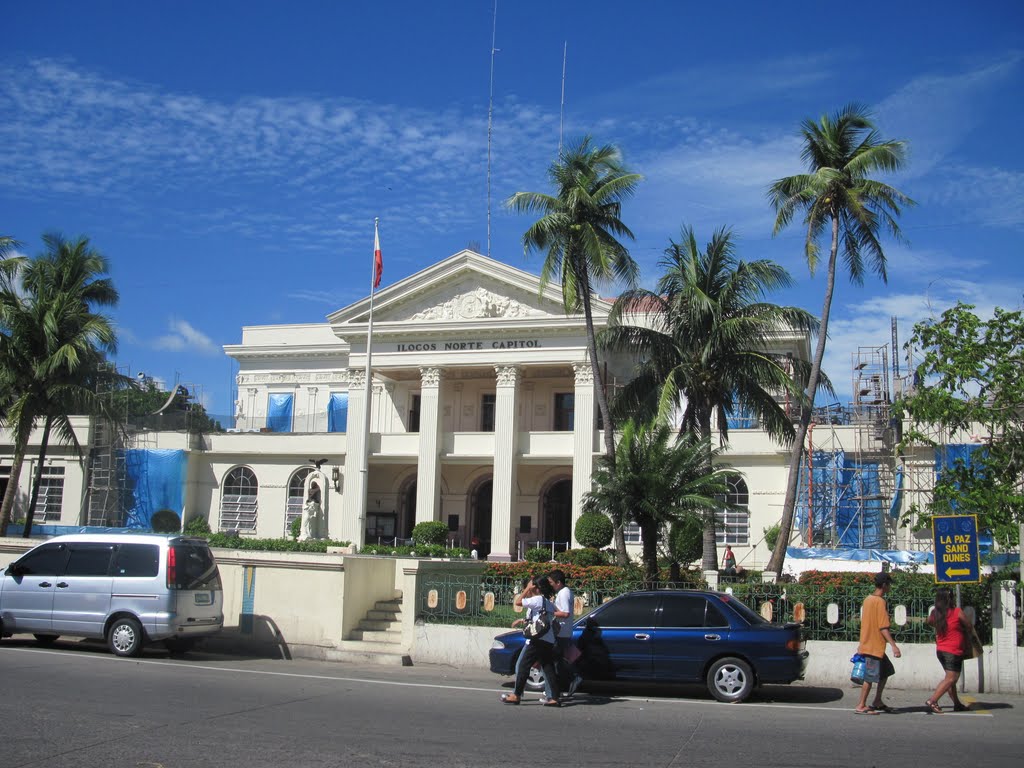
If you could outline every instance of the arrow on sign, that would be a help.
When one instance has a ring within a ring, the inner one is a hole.
[[[970,569],[955,569],[947,568],[945,572],[947,578],[955,576],[969,576],[971,573]]]

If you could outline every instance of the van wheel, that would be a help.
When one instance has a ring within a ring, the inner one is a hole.
[[[164,641],[164,645],[172,656],[178,656],[190,652],[195,646],[195,639],[169,639]]]
[[[108,646],[112,653],[118,656],[127,657],[137,656],[141,653],[144,639],[141,626],[138,621],[130,617],[121,617],[111,623],[107,636]]]
[[[709,669],[706,680],[708,689],[715,699],[722,702],[730,703],[743,702],[750,694],[754,685],[754,675],[749,665],[741,659],[729,657],[717,660]]]
[[[60,636],[56,634],[34,634],[35,639],[39,645],[47,647],[52,645]]]

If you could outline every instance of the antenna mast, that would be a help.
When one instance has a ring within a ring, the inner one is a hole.
[[[492,40],[490,70],[489,104],[488,113],[487,146],[487,257],[491,256],[491,165],[492,143],[493,108],[494,64],[496,50],[496,30],[497,0],[494,0],[492,30]]]
[[[563,132],[565,97],[566,59],[567,61],[567,42],[565,40],[563,50],[563,63],[561,87],[560,118],[559,140],[558,153],[560,159],[562,152]]]

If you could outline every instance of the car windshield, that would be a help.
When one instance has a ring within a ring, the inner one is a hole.
[[[751,609],[732,595],[724,594],[718,596],[722,601],[728,605],[746,621],[752,625],[761,625],[770,623],[762,616]]]
[[[196,543],[183,541],[171,544],[175,551],[177,571],[175,588],[183,590],[220,590],[222,587],[218,569],[210,548],[204,543]]]

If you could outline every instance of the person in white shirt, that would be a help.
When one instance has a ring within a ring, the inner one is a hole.
[[[553,626],[545,634],[535,638],[528,639],[522,652],[523,657],[517,667],[514,692],[510,694],[503,694],[500,698],[504,704],[518,705],[521,701],[529,671],[535,662],[540,662],[546,679],[551,681],[551,695],[541,700],[542,705],[559,707],[559,691],[554,667],[555,645],[555,636]],[[526,609],[525,623],[530,623],[536,615],[544,611],[553,617],[555,613],[555,607],[551,600],[552,590],[546,576],[539,576],[530,581],[521,593],[516,595],[513,602],[516,607],[522,607]]]
[[[558,652],[555,663],[559,682],[569,681],[565,696],[573,696],[583,679],[570,659],[573,646],[573,624],[574,596],[570,588],[566,585],[564,572],[557,568],[548,574],[548,580],[554,592],[555,616],[559,624],[556,640]]]

